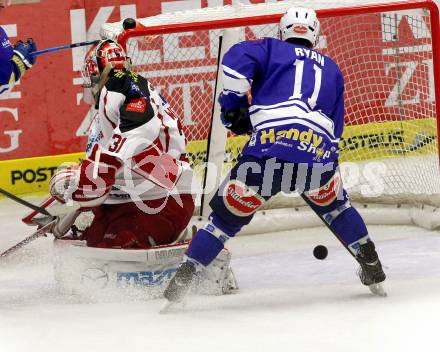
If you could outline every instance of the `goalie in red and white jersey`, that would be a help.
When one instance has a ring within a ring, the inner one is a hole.
[[[78,214],[82,211],[91,209],[95,215],[93,221],[83,234],[88,246],[107,248],[148,248],[155,245],[168,244],[176,240],[190,221],[194,208],[193,196],[197,191],[192,170],[186,158],[185,149],[186,141],[179,122],[167,102],[159,95],[145,78],[130,70],[130,61],[120,45],[110,40],[104,40],[97,45],[86,59],[83,71],[85,87],[85,99],[92,98],[98,113],[92,127],[86,152],[88,157],[78,166],[62,168],[51,180],[50,191],[53,197],[62,202],[74,201],[80,206],[79,210],[63,218],[53,231],[58,237],[68,230]]]

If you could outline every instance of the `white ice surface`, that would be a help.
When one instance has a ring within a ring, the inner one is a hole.
[[[119,296],[105,302],[59,294],[52,274],[51,254],[51,239],[45,238],[39,239],[14,256],[0,263],[0,352],[42,351],[47,352],[141,351],[156,352],[255,351],[374,352],[438,351],[439,347],[440,285],[440,233],[412,227],[375,227],[369,229],[376,240],[388,277],[386,287],[389,297],[383,298],[372,296],[355,275],[356,266],[353,260],[326,229],[320,228],[264,235],[240,237],[231,241],[229,247],[233,253],[233,267],[240,285],[240,291],[233,295],[218,297],[192,297],[184,311],[166,315],[157,314],[163,301],[125,300]],[[20,223],[20,217],[26,213],[25,208],[5,200],[0,200],[0,250],[4,249],[25,237],[32,229]],[[329,257],[321,262],[312,257],[312,248],[319,243],[329,247]]]

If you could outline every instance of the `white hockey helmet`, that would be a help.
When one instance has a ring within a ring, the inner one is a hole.
[[[312,45],[313,48],[317,43],[320,29],[320,23],[314,10],[300,7],[291,7],[280,20],[280,39],[284,41],[291,38],[299,38],[308,40]]]

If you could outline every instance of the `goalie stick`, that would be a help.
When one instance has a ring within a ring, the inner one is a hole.
[[[45,236],[47,232],[49,232],[52,228],[52,227],[56,225],[57,219],[53,219],[52,221],[47,224],[43,226],[32,234],[27,237],[18,243],[1,253],[0,256],[2,258],[6,257],[15,252],[29,243],[37,239],[37,238]]]
[[[315,213],[321,220],[325,225],[333,234],[359,264],[361,264],[358,259],[348,247],[341,239],[338,235],[328,224],[323,217],[318,214]],[[387,294],[383,287],[384,286],[380,283],[376,283],[378,284],[373,284],[368,286],[371,292],[376,295],[381,296],[386,298]],[[311,207],[313,205],[309,199],[303,194],[301,194],[301,196],[306,203]]]

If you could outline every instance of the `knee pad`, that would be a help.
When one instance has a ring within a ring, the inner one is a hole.
[[[315,212],[321,216],[333,211],[347,202],[348,202],[348,196],[342,185],[341,177],[339,173],[334,173],[333,175],[324,185],[317,189],[311,191],[303,192],[309,201],[309,205]]]
[[[210,205],[214,213],[221,217],[230,223],[241,224],[241,226],[247,225],[251,220],[256,211],[265,203],[266,199],[256,191],[249,187],[244,183],[239,180],[233,179],[222,185],[211,200]]]

